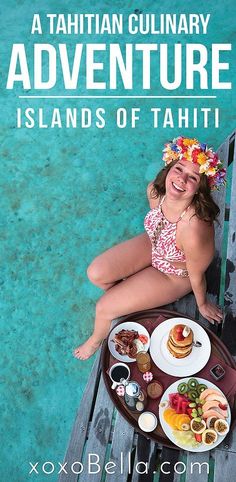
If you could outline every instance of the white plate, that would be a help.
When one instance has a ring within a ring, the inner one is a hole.
[[[224,439],[227,434],[220,436],[218,434],[218,438],[216,442],[209,446],[202,444],[198,447],[193,447],[185,446],[184,444],[180,444],[176,439],[172,432],[173,430],[167,423],[164,419],[163,415],[165,408],[161,408],[159,405],[159,419],[164,432],[169,439],[176,445],[182,449],[187,450],[193,452],[204,452],[213,449],[221,443]],[[168,387],[164,393],[161,399],[160,403],[169,400],[168,394],[177,392],[177,387],[180,383],[185,382],[185,383],[189,380],[189,376],[188,378],[184,378],[175,382]],[[212,388],[216,389],[226,398],[224,394],[216,385],[209,381],[201,378],[196,377],[196,380],[200,383],[204,383],[208,388]],[[226,420],[230,427],[231,417],[231,413],[229,403],[228,405],[228,410],[229,414]]]
[[[133,330],[137,331],[140,335],[142,334],[148,336],[148,341],[144,346],[144,351],[147,351],[149,347],[150,343],[150,336],[148,332],[145,327],[144,328],[141,324],[134,322],[125,322],[116,326],[110,333],[108,339],[108,347],[110,351],[110,352],[117,360],[122,361],[126,363],[135,362],[136,360],[135,358],[131,358],[126,355],[121,355],[117,352],[115,348],[115,343],[111,340],[113,340],[115,335],[123,329],[128,330]]]
[[[151,336],[150,349],[150,355],[156,366],[166,373],[177,377],[186,376],[190,376],[198,372],[205,366],[209,359],[211,351],[211,344],[208,336],[205,330],[197,323],[189,319],[177,317],[179,318],[173,318],[166,320],[156,327]],[[169,333],[172,327],[177,324],[183,324],[189,326],[193,331],[193,340],[202,342],[202,347],[192,347],[192,351],[186,358],[179,359],[172,356],[167,347],[167,344]]]

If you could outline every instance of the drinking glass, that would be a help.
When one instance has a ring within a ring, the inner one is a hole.
[[[141,351],[139,352],[138,352],[136,356],[136,360],[138,368],[141,373],[145,373],[145,372],[150,370],[151,366],[151,360],[150,356],[147,352]]]

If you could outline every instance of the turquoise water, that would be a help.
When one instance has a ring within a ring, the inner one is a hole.
[[[30,29],[33,13],[64,12],[131,12],[138,8],[143,12],[193,12],[192,2],[166,0],[160,9],[155,1],[125,2],[118,1],[97,3],[93,1],[48,2],[10,1],[1,6],[1,38],[0,47],[1,69],[0,129],[1,181],[1,271],[0,275],[2,348],[1,357],[1,414],[3,419],[0,482],[24,482],[28,480],[56,480],[58,475],[29,475],[29,462],[62,461],[74,418],[94,359],[83,363],[72,358],[72,349],[88,337],[93,325],[94,305],[101,292],[90,284],[86,277],[86,268],[93,257],[113,244],[139,233],[142,229],[144,215],[147,209],[146,186],[161,165],[161,150],[164,142],[179,133],[179,129],[166,128],[154,129],[151,125],[149,107],[196,107],[195,100],[71,100],[19,100],[17,96],[24,93],[19,86],[12,91],[5,89],[6,73],[8,69],[12,43],[24,42],[28,50],[29,64],[32,68],[32,42],[59,42],[58,36],[31,37]],[[89,107],[94,112],[97,107],[105,107],[107,123],[104,129],[97,129],[94,123],[89,129],[15,129],[15,112],[17,107],[25,108],[32,105],[36,108],[43,107],[48,116],[54,107]],[[218,100],[205,101],[204,105],[217,106],[221,109],[221,127],[205,129],[200,125],[198,129],[189,128],[185,135],[195,135],[217,147],[235,127],[233,90],[218,94]],[[235,41],[231,22],[233,1],[228,0],[218,6],[211,0],[206,4],[200,0],[194,12],[211,12],[213,17],[207,38],[194,39],[207,44]],[[115,123],[115,110],[120,107],[140,107],[141,119],[136,128],[119,129]],[[132,42],[160,42],[155,39],[138,35]],[[74,36],[66,38],[60,40],[72,45],[81,40]],[[139,64],[135,63],[134,78],[138,81],[140,75]],[[84,35],[82,42],[97,40]],[[113,36],[111,42],[120,42],[119,36]],[[111,37],[105,36],[98,41],[111,41]],[[231,80],[235,80],[235,70],[231,69]],[[60,81],[55,93],[62,93]],[[130,41],[130,36],[125,36],[123,41]],[[151,94],[160,93],[153,88]],[[183,42],[190,40],[184,35]],[[118,93],[123,93],[120,86]]]

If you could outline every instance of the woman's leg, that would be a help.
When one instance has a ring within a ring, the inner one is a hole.
[[[137,272],[146,267],[151,265],[151,245],[148,234],[144,233],[131,239],[121,243],[109,249],[102,254],[95,258],[88,268],[87,274],[91,282],[102,289],[106,290],[110,288],[119,281]]]
[[[91,282],[102,289],[106,291],[117,285],[118,282],[130,276],[146,267],[151,265],[151,244],[147,233],[143,233],[131,239],[121,243],[109,249],[94,259],[94,260],[88,268],[87,274]],[[74,350],[74,355],[79,358],[84,359],[92,355],[100,345],[101,341],[100,337],[96,336],[91,338],[85,343]],[[97,316],[96,315],[95,321],[96,323]]]
[[[150,266],[142,270],[109,289],[100,299],[97,304],[94,331],[91,337],[80,347],[75,352],[75,356],[81,359],[87,359],[96,351],[103,339],[107,337],[110,329],[111,320],[123,315],[142,310],[149,309],[167,304],[187,294],[192,290],[189,279],[171,275],[167,275]]]

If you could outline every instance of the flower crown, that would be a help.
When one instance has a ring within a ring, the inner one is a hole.
[[[222,163],[219,159],[217,153],[212,150],[212,148],[208,148],[206,144],[200,142],[196,139],[187,138],[180,136],[172,140],[172,142],[166,143],[163,152],[163,159],[166,165],[167,165],[174,160],[184,160],[199,164],[200,165],[199,174],[205,174],[208,178],[208,180],[211,190],[219,189],[221,186],[226,184],[226,169],[224,168]]]

